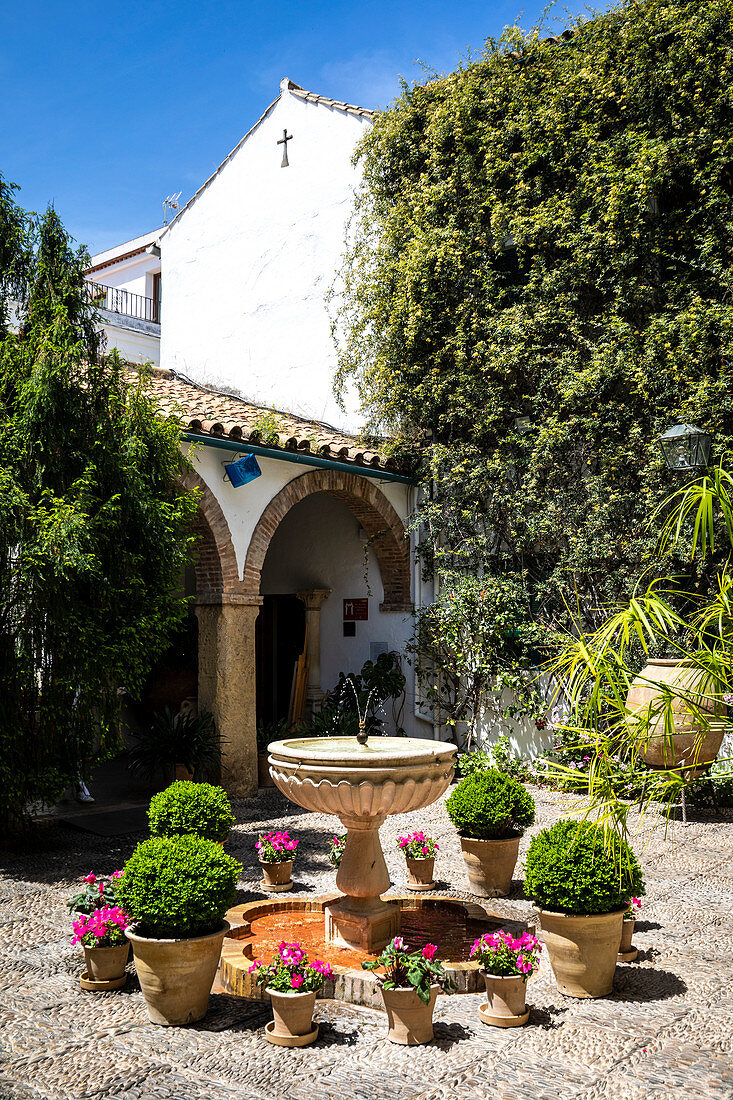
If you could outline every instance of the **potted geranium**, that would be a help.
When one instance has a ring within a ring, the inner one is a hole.
[[[563,819],[533,838],[526,859],[525,892],[538,905],[545,946],[559,989],[568,996],[597,998],[611,994],[624,917],[632,896],[644,894],[642,874],[635,856],[628,844],[619,834],[605,836],[603,830],[592,823]]]
[[[638,897],[632,897],[624,915],[622,926],[622,933],[620,947],[617,961],[628,962],[634,961],[637,957],[638,953],[638,949],[633,946],[632,940],[636,919],[641,908],[641,899]]]
[[[474,893],[483,897],[505,896],[510,892],[513,872],[518,856],[520,838],[525,828],[533,823],[535,815],[535,804],[532,797],[520,781],[495,769],[488,769],[468,775],[455,789],[447,801],[446,809],[459,834],[464,858],[471,887]]]
[[[121,987],[125,983],[127,976],[125,971],[130,945],[125,933],[130,922],[127,913],[118,906],[111,907],[105,906],[89,914],[82,914],[74,921],[72,943],[82,945],[86,966],[86,970],[80,979],[81,988],[88,990],[109,990]]]
[[[527,931],[520,937],[513,937],[510,933],[500,930],[494,933],[484,934],[473,943],[470,954],[478,963],[485,981],[488,999],[486,1004],[479,1007],[479,1015],[484,1023],[501,1027],[512,1027],[524,1025],[529,1017],[529,1010],[526,1006],[526,982],[537,967],[541,948],[539,941]]]
[[[423,831],[417,831],[397,838],[397,843],[405,857],[408,874],[407,888],[414,891],[424,891],[434,888],[433,876],[435,853],[439,850],[439,846],[433,838],[427,837]]]
[[[177,781],[151,798],[148,814],[151,836],[196,835],[223,844],[235,820],[228,797],[222,787],[189,781]]]
[[[376,959],[362,961],[362,969],[375,971],[381,967],[385,972],[377,974],[388,1019],[388,1041],[404,1045],[419,1045],[431,1042],[434,1037],[433,1016],[438,991],[451,992],[455,985],[445,972],[441,962],[435,958],[437,946],[429,943],[420,950],[409,952],[402,937],[396,936]]]
[[[319,1026],[313,1022],[313,1014],[317,992],[321,989],[325,980],[332,979],[334,975],[330,965],[316,959],[311,963],[299,943],[283,943],[279,945],[270,965],[263,965],[260,960],[255,960],[248,970],[268,993],[273,1009],[273,1021],[266,1025],[265,1032],[266,1039],[277,1046],[298,1047],[309,1045],[315,1041],[318,1035]]]
[[[261,835],[255,845],[262,870],[263,878],[260,884],[262,890],[273,892],[287,891],[293,889],[292,872],[295,852],[299,843],[297,839],[291,838],[287,831],[275,831]]]
[[[109,877],[98,876],[92,871],[82,878],[83,888],[67,902],[70,913],[76,912],[88,915],[104,907],[115,907],[117,899],[116,894],[118,881],[122,875],[122,870],[116,870]]]
[[[339,868],[344,849],[346,844],[347,833],[333,835],[328,853],[328,859],[332,866]]]
[[[214,842],[193,835],[151,838],[139,845],[125,866],[118,890],[119,901],[134,922],[126,934],[132,944],[138,976],[151,1021],[166,1025],[186,1025],[200,1020],[206,1013],[209,995],[219,961],[223,937],[230,927],[223,917],[234,900],[240,866]]]

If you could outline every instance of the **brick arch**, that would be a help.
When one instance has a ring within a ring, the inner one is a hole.
[[[195,554],[195,565],[198,597],[223,593],[241,591],[236,557],[227,521],[215,496],[201,476],[194,471],[190,471],[181,476],[181,484],[190,491],[198,490],[198,512],[193,526],[198,538]]]
[[[384,600],[379,609],[386,612],[411,610],[409,544],[404,526],[396,511],[379,488],[366,478],[344,471],[318,469],[304,474],[290,481],[270,502],[262,513],[251,538],[244,567],[243,588],[248,593],[259,594],[262,568],[272,539],[281,521],[294,505],[316,493],[324,493],[346,505],[366,531],[378,562],[384,591]]]

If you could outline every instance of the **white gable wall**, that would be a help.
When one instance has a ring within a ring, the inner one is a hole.
[[[268,115],[161,239],[164,310],[160,364],[206,384],[234,388],[250,400],[354,430],[359,424],[353,408],[346,417],[338,408],[331,392],[335,359],[324,300],[342,255],[345,224],[350,213],[358,174],[351,164],[353,150],[371,122],[323,104],[308,103],[285,90]],[[276,144],[284,128],[294,137],[288,144],[289,168],[280,168],[283,147]]]

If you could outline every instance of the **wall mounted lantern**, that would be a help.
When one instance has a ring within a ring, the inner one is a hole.
[[[692,472],[705,468],[709,465],[712,445],[712,438],[710,434],[693,425],[685,424],[678,424],[665,431],[659,438],[666,463],[669,469],[678,472]]]
[[[225,469],[225,479],[228,478],[233,487],[240,487],[245,485],[261,475],[261,471],[255,455],[251,453],[245,453],[235,460],[228,463],[224,463]]]

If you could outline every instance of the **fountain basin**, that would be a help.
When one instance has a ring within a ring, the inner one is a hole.
[[[270,744],[268,763],[276,787],[294,803],[315,812],[337,815],[348,832],[335,884],[342,895],[325,906],[326,941],[373,953],[384,946],[400,931],[400,907],[381,897],[391,885],[379,838],[379,827],[388,815],[412,812],[434,803],[449,786],[454,772],[457,751],[454,745],[413,738],[375,737],[361,745],[356,738],[330,737],[322,738],[292,738]]]

